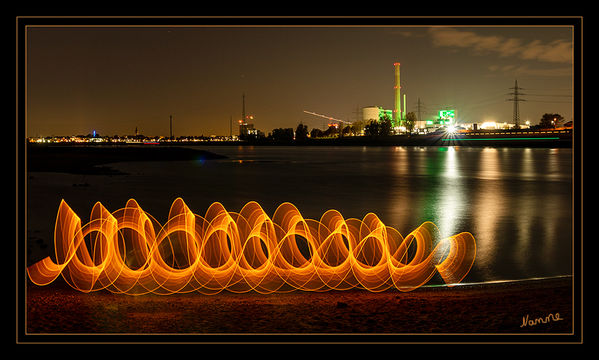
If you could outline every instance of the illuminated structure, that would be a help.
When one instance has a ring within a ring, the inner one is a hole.
[[[402,119],[402,123],[397,125],[403,125],[403,120],[404,122],[407,113],[406,96],[406,94],[403,94],[403,109],[401,119]]]
[[[251,115],[246,115],[245,110],[245,95],[243,92],[242,97],[242,117],[239,121],[239,138],[241,139],[250,135],[258,135],[258,130],[254,128],[254,123],[248,123],[248,120],[253,120],[255,116]]]
[[[243,120],[239,120],[239,134],[240,138],[250,135],[256,135],[258,134],[258,130],[254,128],[254,124],[252,123],[248,123],[248,120],[252,120],[254,119],[253,115],[247,115]]]
[[[441,126],[456,125],[456,115],[457,111],[452,109],[444,109],[438,111],[438,117],[433,120],[426,120],[427,127]]]
[[[393,110],[386,110],[379,106],[370,106],[362,108],[362,120],[368,122],[373,120],[380,121],[386,116],[391,120],[392,127],[398,131],[401,127],[405,132],[404,122],[406,114],[406,94],[403,94],[403,109],[401,103],[402,98],[401,95],[400,72],[400,62],[394,63],[395,71],[394,96],[394,106]]]
[[[447,125],[456,123],[456,110],[439,110],[439,113],[438,111],[440,121]]]
[[[245,106],[245,93],[242,93],[242,118],[240,118],[244,121],[246,121]]]
[[[203,216],[194,214],[180,197],[172,203],[166,224],[162,226],[132,198],[123,208],[111,213],[98,201],[92,209],[90,222],[82,226],[80,219],[64,200],[60,202],[54,235],[55,260],[48,257],[27,268],[28,276],[35,285],[48,285],[61,275],[70,286],[85,293],[105,289],[112,292],[133,295],[152,293],[164,295],[197,291],[203,294],[214,294],[226,290],[239,293],[251,291],[262,293],[284,292],[296,290],[312,291],[343,290],[359,288],[375,292],[395,288],[401,291],[414,290],[429,281],[437,271],[446,283],[452,285],[460,282],[472,267],[476,254],[475,238],[469,233],[465,232],[442,239],[436,226],[430,222],[425,222],[405,237],[392,227],[387,226],[372,212],[361,219],[344,219],[336,209],[325,212],[320,220],[304,219],[296,207],[290,203],[281,203],[271,219],[256,202],[249,202],[237,213],[228,211],[219,203],[213,203]]]
[[[374,120],[378,121],[380,117],[379,113],[380,113],[379,107],[375,106],[368,106],[370,107],[366,107],[362,108],[362,120],[366,121],[367,122]]]
[[[394,111],[392,110],[386,110],[381,107],[375,106],[371,106],[362,108],[362,119],[367,122],[372,120],[381,121],[386,115],[389,119],[393,119],[393,115]]]
[[[401,98],[400,71],[400,63],[395,61],[394,65],[395,69],[395,74],[394,97],[394,105],[392,121],[394,126],[398,126],[402,125],[402,121],[405,116],[402,112],[401,103],[400,104]],[[405,108],[405,97],[404,99],[404,110]]]

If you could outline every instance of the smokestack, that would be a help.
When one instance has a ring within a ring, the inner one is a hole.
[[[242,120],[244,124],[246,122],[245,113],[245,95],[246,94],[242,93]]]
[[[172,141],[173,137],[172,122],[172,115],[169,116],[170,124],[170,138]]]
[[[401,89],[400,82],[400,63],[395,61],[394,65],[395,69],[395,79],[394,94],[395,92],[394,101],[393,120],[395,126],[399,125],[401,118],[402,118],[401,113],[401,105],[400,100],[401,102],[400,87]]]

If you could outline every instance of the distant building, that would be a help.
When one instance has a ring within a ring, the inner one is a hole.
[[[248,115],[244,117],[246,118],[245,119],[239,120],[239,137],[242,138],[246,136],[253,135],[257,136],[259,132],[258,130],[254,128],[254,124],[252,123],[248,123],[248,120],[252,120],[254,119],[253,115]]]
[[[453,126],[457,125],[457,110],[453,109],[443,109],[438,111],[438,116],[433,119],[429,119],[419,123],[417,127],[420,128],[424,125],[424,128],[431,130],[438,128],[452,125]]]
[[[373,120],[380,121],[387,115],[391,120],[393,117],[393,110],[386,110],[381,107],[377,106],[370,106],[362,108],[362,120],[368,122]]]

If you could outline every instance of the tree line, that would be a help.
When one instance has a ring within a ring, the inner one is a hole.
[[[393,134],[393,129],[391,120],[389,116],[385,115],[379,120],[360,120],[349,125],[343,126],[340,122],[337,126],[331,125],[325,130],[314,128],[309,131],[307,125],[300,123],[295,129],[291,128],[281,128],[273,129],[265,139],[277,142],[304,142],[311,138],[325,138],[351,136],[358,136],[362,135],[373,138],[389,136]],[[416,117],[415,113],[411,112],[406,115],[404,123],[408,132],[412,131],[416,122]]]

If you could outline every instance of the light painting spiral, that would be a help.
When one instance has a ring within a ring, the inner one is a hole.
[[[70,286],[84,293],[105,289],[115,293],[138,295],[150,293],[163,295],[192,292],[215,294],[225,290],[238,293],[253,291],[266,294],[275,292],[345,290],[356,288],[377,292],[395,288],[401,291],[413,290],[428,282],[437,273],[450,286],[459,283],[470,271],[476,255],[475,238],[467,231],[443,239],[434,223],[426,222],[404,237],[395,229],[386,225],[372,212],[361,219],[346,219],[336,210],[325,211],[320,220],[305,219],[292,203],[281,203],[271,219],[257,202],[248,202],[239,213],[227,211],[221,203],[213,203],[203,216],[194,214],[180,197],[172,204],[166,224],[162,226],[132,198],[123,208],[111,213],[99,202],[94,205],[89,222],[82,226],[80,219],[64,200],[60,203],[54,233],[55,261],[48,257],[26,268],[30,279],[36,285],[48,285],[61,275]]]

